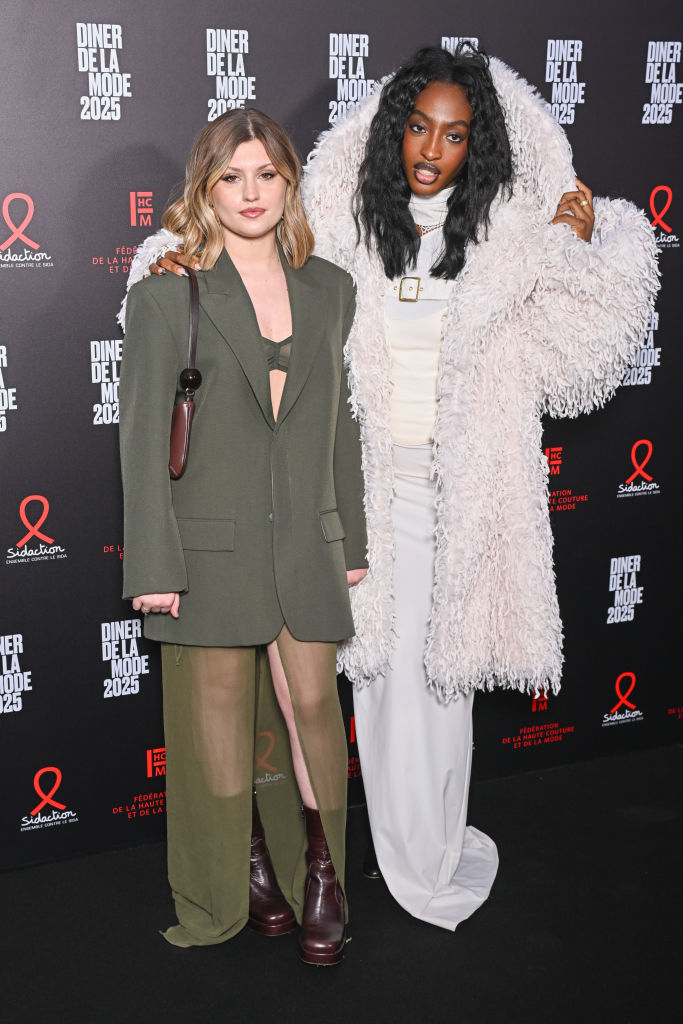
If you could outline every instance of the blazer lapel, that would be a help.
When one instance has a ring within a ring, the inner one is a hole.
[[[224,249],[211,272],[198,276],[206,285],[206,291],[200,290],[200,304],[232,350],[238,360],[265,417],[272,429],[275,425],[271,402],[268,371],[257,321],[250,298],[235,267]]]
[[[288,264],[279,246],[282,264],[285,273],[291,308],[293,330],[292,335],[292,345],[289,368],[282,398],[278,413],[278,422],[282,421],[294,406],[310,374],[326,328],[327,316],[327,296],[325,292],[315,288],[306,281],[306,269],[293,270]]]

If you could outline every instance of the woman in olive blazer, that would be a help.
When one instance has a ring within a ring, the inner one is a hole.
[[[336,642],[354,634],[347,587],[367,566],[359,435],[350,408],[342,351],[356,310],[352,278],[334,265],[310,255],[313,242],[299,198],[300,167],[286,134],[266,116],[254,110],[229,112],[203,129],[189,157],[184,195],[164,213],[164,225],[183,230],[187,251],[199,261],[199,318],[196,366],[201,371],[187,469],[177,481],[168,477],[169,438],[172,406],[182,395],[178,376],[187,363],[188,283],[173,275],[147,279],[133,287],[129,296],[120,387],[120,438],[124,501],[124,593],[145,616],[145,636],[161,641],[166,746],[169,872],[179,923],[163,934],[176,946],[205,945],[227,940],[246,923],[266,935],[284,934],[301,921],[300,948],[303,961],[327,965],[341,960],[345,941],[344,840],[347,762],[345,734],[336,691]],[[252,787],[254,777],[273,859],[271,863]],[[266,343],[264,328],[280,334],[291,321],[291,337]],[[301,827],[300,800],[304,802],[306,837]],[[265,646],[270,659],[272,682],[262,655]]]
[[[356,309],[351,278],[332,264],[312,256],[298,271],[289,267],[280,249],[292,310],[293,331],[291,363],[277,420],[273,417],[265,356],[254,309],[239,275],[224,250],[212,270],[198,276],[200,310],[196,361],[204,381],[197,391],[188,466],[180,480],[169,480],[168,457],[171,410],[179,390],[178,377],[187,362],[188,282],[173,275],[148,278],[131,288],[121,385],[121,449],[126,496],[124,598],[144,593],[180,591],[182,614],[177,618],[156,613],[146,616],[145,636],[168,643],[226,647],[268,644],[286,623],[297,640],[337,642],[353,635],[346,571],[365,566],[366,540],[362,503],[363,487],[356,423],[351,416],[341,352]]]

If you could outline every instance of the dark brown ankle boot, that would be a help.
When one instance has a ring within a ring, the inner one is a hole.
[[[319,965],[333,965],[341,961],[346,939],[345,928],[344,898],[329,852],[319,812],[308,808],[304,808],[308,841],[307,861],[308,865],[302,921],[299,939],[301,959],[307,963]]]
[[[296,925],[294,913],[280,890],[270,858],[255,797],[253,801],[249,891],[249,913],[248,926],[255,931],[268,936],[279,936],[293,931]]]

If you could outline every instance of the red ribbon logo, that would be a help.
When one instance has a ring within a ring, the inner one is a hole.
[[[266,737],[268,741],[268,745],[265,753],[261,756],[256,753],[255,766],[256,770],[263,768],[269,771],[276,772],[277,768],[269,763],[267,760],[271,754],[275,745],[275,737],[273,733],[268,731],[258,733],[258,737]]]
[[[5,242],[0,245],[0,251],[4,251],[7,248],[16,240],[20,239],[35,250],[39,248],[38,244],[22,233],[30,222],[33,216],[35,208],[33,201],[29,195],[22,193],[13,193],[6,196],[3,202],[2,209],[3,217],[7,225],[13,233]],[[27,207],[26,215],[21,224],[17,227],[10,216],[9,211],[10,203],[16,199],[21,199],[26,203]]]
[[[20,518],[29,531],[17,544],[17,548],[22,548],[33,535],[50,544],[54,543],[54,539],[41,532],[40,528],[47,518],[49,511],[49,502],[44,496],[38,495],[30,495],[23,499],[20,506]],[[29,503],[34,501],[38,501],[42,503],[43,509],[42,514],[36,523],[31,524],[26,515],[26,508]]]
[[[62,782],[62,774],[59,768],[55,767],[45,767],[36,772],[34,779],[34,788],[38,796],[42,798],[41,802],[30,812],[31,816],[35,816],[44,807],[48,804],[63,811],[67,806],[52,799]],[[53,773],[55,777],[55,781],[51,790],[46,794],[42,789],[40,785],[40,780],[45,773]]]
[[[623,672],[617,678],[615,682],[615,691],[619,699],[616,705],[611,709],[610,714],[615,714],[619,707],[623,705],[632,710],[636,710],[636,705],[627,699],[635,687],[636,678],[635,674],[631,672]],[[628,689],[624,695],[620,687],[621,681],[626,678],[632,680]]]
[[[663,218],[671,205],[673,196],[671,187],[664,185],[659,185],[652,190],[650,198],[650,208],[653,215],[653,219],[651,223],[652,227],[661,226],[666,233],[671,233],[672,228],[664,222]],[[666,196],[666,201],[664,207],[659,212],[655,208],[655,196],[660,192],[664,192]]]
[[[646,439],[641,439],[634,443],[631,450],[631,459],[632,463],[635,468],[633,473],[627,478],[626,483],[629,484],[638,476],[642,476],[646,481],[651,482],[654,478],[644,471],[644,467],[649,461],[652,455],[653,449],[652,443]],[[638,462],[636,456],[637,449],[642,445],[646,445],[647,453],[642,462]]]

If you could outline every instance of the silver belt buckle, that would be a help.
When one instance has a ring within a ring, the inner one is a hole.
[[[419,295],[421,288],[421,278],[416,276],[403,276],[399,284],[398,297],[399,301],[406,302],[414,302],[418,301]],[[408,290],[412,290],[414,288],[415,293],[414,296],[403,294],[404,284]],[[415,282],[415,284],[406,284],[409,282]]]

